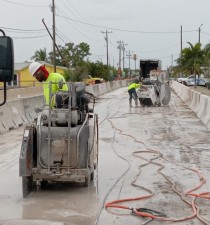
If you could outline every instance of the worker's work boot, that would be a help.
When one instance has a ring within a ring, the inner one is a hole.
[[[132,107],[132,102],[133,101],[129,100],[129,107]]]

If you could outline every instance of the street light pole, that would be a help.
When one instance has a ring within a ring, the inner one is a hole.
[[[180,42],[181,46],[180,57],[182,56],[182,24],[181,26],[181,41],[180,39],[181,43]]]
[[[203,25],[202,23],[199,27],[199,31],[198,29],[199,33],[199,36],[198,43],[200,43],[200,39],[201,27]]]

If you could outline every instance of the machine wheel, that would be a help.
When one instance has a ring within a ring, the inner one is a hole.
[[[23,175],[22,180],[22,190],[24,199],[26,196],[27,198],[27,196],[33,189],[33,180],[32,176],[30,176],[24,177]]]

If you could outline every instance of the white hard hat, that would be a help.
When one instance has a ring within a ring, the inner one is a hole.
[[[32,62],[29,66],[29,70],[32,76],[34,76],[35,72],[42,66],[44,65],[38,62]]]

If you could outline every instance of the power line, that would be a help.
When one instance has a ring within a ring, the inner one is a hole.
[[[9,0],[2,0],[4,1],[8,3],[9,3],[22,6],[31,7],[50,7],[48,6],[40,6],[36,5],[38,6],[34,5],[30,5],[19,3],[14,2]]]
[[[87,25],[94,27],[104,28],[106,29],[119,31],[126,32],[138,33],[151,34],[167,34],[180,33],[180,31],[161,31],[163,32],[148,31],[132,30],[123,29],[115,28],[108,27],[97,25],[92,24],[78,20],[73,19],[68,17],[60,16],[62,15],[56,15],[59,17],[63,18],[79,23]],[[192,30],[188,31],[182,31],[185,33],[190,32],[194,32],[196,31],[197,33],[197,30]]]
[[[62,36],[62,38],[61,38],[65,43],[70,41],[71,43],[71,41],[61,30],[56,27],[56,32],[59,32],[60,36]],[[66,41],[64,39],[65,37]]]
[[[99,41],[96,39],[94,39],[89,36],[81,30],[82,29],[76,26],[74,25],[76,24],[69,22],[71,21],[66,20],[67,22],[68,23],[76,29],[77,31],[90,40],[95,41]],[[63,15],[65,15],[65,14],[61,8],[57,6],[58,11]],[[58,16],[60,17],[65,18],[65,16]],[[55,15],[57,16],[59,15]]]
[[[64,4],[66,9],[67,9],[72,13],[70,14],[74,14],[77,18],[81,18],[81,19],[85,20],[87,19],[83,19],[85,18],[81,16],[78,12],[69,1],[70,0],[67,0],[67,2],[71,7],[71,8],[67,5],[65,4],[64,0],[62,0],[63,4]],[[73,9],[74,10],[71,9],[72,7]]]
[[[179,43],[176,43],[176,44],[166,47],[167,48],[158,49],[150,51],[141,51],[141,53],[149,53],[156,52],[160,52],[164,50],[171,49],[169,48],[175,47],[179,45]]]
[[[202,31],[200,32],[208,35],[210,35],[210,33]]]
[[[14,39],[32,39],[37,38],[46,37],[49,35],[43,35],[41,36],[37,36],[23,37],[11,37]]]
[[[2,27],[2,26],[0,27],[7,30],[16,31],[29,32],[42,32],[46,30],[44,29],[33,29],[35,30],[29,29],[20,29],[14,28]]]

